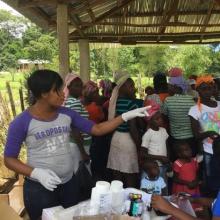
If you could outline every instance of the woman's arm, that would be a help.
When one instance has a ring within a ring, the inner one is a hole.
[[[99,136],[109,133],[114,130],[120,125],[124,122],[121,116],[119,116],[109,121],[101,122],[103,123],[96,124],[92,127],[91,134],[97,136]]]
[[[201,127],[200,126],[199,121],[195,120],[194,118],[190,116],[191,125],[193,133],[193,134],[197,140],[201,141],[209,137],[210,138],[214,139],[215,138],[218,136],[220,135],[214,131],[199,132],[201,131]]]
[[[179,174],[177,172],[173,171],[174,175],[173,178],[173,182],[183,185],[187,185],[191,182],[183,180],[179,178]]]
[[[198,219],[190,215],[175,207],[167,201],[161,196],[157,195],[153,195],[151,201],[152,206],[153,208],[169,215],[171,215],[179,220],[196,220]]]
[[[15,172],[26,176],[30,176],[33,170],[33,168],[25,164],[21,161],[18,159],[13,157],[9,157],[5,156],[4,159],[5,166],[9,169],[14,171]]]
[[[107,121],[97,124],[93,125],[92,129],[91,130],[91,134],[96,136],[100,136],[111,132],[113,131],[120,125],[124,122],[128,122],[127,121],[137,117],[145,117],[147,114],[147,110],[152,107],[150,106],[145,106],[147,107],[139,108],[138,108],[134,110],[129,111],[111,120]]]

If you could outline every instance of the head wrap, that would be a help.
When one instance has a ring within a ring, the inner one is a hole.
[[[97,91],[98,91],[98,87],[96,83],[90,80],[86,82],[83,88],[83,96],[88,96]]]
[[[209,83],[214,83],[214,80],[212,76],[210,75],[203,75],[205,76],[201,76],[197,78],[195,87],[198,88],[202,83],[211,84]],[[201,100],[199,96],[197,103],[200,113],[202,110]]]
[[[80,78],[81,77],[77,74],[73,72],[72,73],[68,73],[65,78],[64,83],[65,85],[63,91],[65,96],[65,100],[67,99],[69,95],[69,91],[68,87],[72,81],[76,79],[76,78]]]
[[[99,88],[103,89],[104,93],[103,94],[105,97],[110,98],[112,89],[112,82],[108,79],[103,79],[105,80],[100,80],[99,84]]]
[[[175,85],[179,87],[183,90],[184,94],[187,90],[187,85],[182,75],[183,73],[182,69],[175,67],[173,68],[171,68],[168,73],[169,73],[170,79],[169,77],[169,82],[171,85]]]
[[[183,74],[183,72],[181,68],[175,67],[173,68],[171,68],[168,72],[169,76],[172,77],[176,77],[184,75]]]
[[[205,76],[201,76],[197,78],[196,83],[196,89],[198,87],[203,83],[209,84],[210,83],[214,83],[214,80],[212,76],[210,75],[203,75]]]
[[[115,83],[117,84],[113,90],[112,93],[109,104],[108,117],[109,120],[114,118],[115,116],[116,104],[119,93],[119,90],[121,86],[125,83],[128,78],[130,78],[130,77],[127,71],[121,71],[119,70],[115,72]]]
[[[146,117],[146,120],[149,121],[160,109],[160,105],[153,100],[151,99],[150,99],[146,101],[146,106],[151,106],[151,108],[147,111],[149,115],[149,116]]]

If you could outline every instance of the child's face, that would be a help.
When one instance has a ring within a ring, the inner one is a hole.
[[[212,95],[213,97],[214,84],[212,83],[202,83],[197,89],[198,92],[201,98],[210,99],[211,99]]]
[[[154,179],[158,177],[160,172],[158,164],[155,162],[154,162],[147,164],[145,167],[144,165],[144,170],[147,174],[149,178],[150,179]]]
[[[157,112],[152,118],[152,122],[155,126],[162,127],[163,125],[163,120],[162,116],[160,112]]]
[[[151,95],[154,94],[154,89],[150,87],[146,88],[145,92],[147,95]]]
[[[191,149],[188,144],[182,144],[179,148],[179,157],[185,159],[190,159],[192,157],[192,153]]]

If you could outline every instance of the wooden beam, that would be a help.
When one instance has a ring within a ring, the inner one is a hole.
[[[68,24],[68,8],[67,4],[58,4],[57,9],[57,33],[58,37],[59,53],[59,72],[62,77],[65,78],[65,76],[69,71],[69,49]]]
[[[86,10],[89,15],[91,19],[91,22],[94,23],[96,18],[95,17],[95,16],[90,6],[90,4],[88,0],[85,0],[85,3],[84,3],[87,8],[87,10]]]
[[[150,12],[137,13],[133,13],[129,12],[127,15],[127,17],[150,17],[159,16],[163,16],[163,11],[148,11]],[[207,15],[208,11],[208,10],[193,10],[189,11],[176,11],[176,15]],[[113,15],[112,14],[111,18],[116,18],[124,16],[122,15],[124,14],[117,13]],[[220,14],[220,10],[212,10],[212,14]]]
[[[161,20],[161,28],[159,29],[159,33],[161,33],[161,34],[165,32],[166,28],[166,26],[163,26],[168,23],[169,23],[170,20],[172,16],[176,15],[177,7],[178,9],[179,0],[174,0],[171,2],[171,6],[170,8],[166,13]]]
[[[92,43],[112,43],[128,45],[143,44],[177,44],[187,44],[192,45],[197,44],[213,44],[220,43],[220,37],[219,40],[202,42],[202,43],[199,42],[199,39],[196,39],[198,40],[193,42],[187,41],[178,41],[180,42],[171,39],[169,40],[163,40],[159,42],[158,43],[156,39],[154,40],[143,40],[145,39],[135,41],[135,39],[128,41],[122,42],[124,41],[119,41],[115,38],[116,39],[89,39],[89,42]],[[73,43],[74,43],[78,40],[71,40],[70,38],[70,42]]]
[[[56,5],[60,3],[67,4],[68,4],[72,2],[71,0],[61,0],[63,1],[59,0],[34,0],[30,1],[24,0],[19,0],[18,2],[18,6],[24,8],[37,7],[42,6],[49,5],[58,6]]]
[[[122,2],[120,6],[116,6],[111,9],[108,11],[104,13],[98,17],[95,18],[94,22],[99,22],[105,19],[115,13],[121,9],[125,7],[134,0],[126,0],[122,1]],[[89,27],[82,27],[81,30],[84,30],[88,28]],[[74,34],[73,35],[77,32],[75,31],[70,34]],[[93,25],[91,22],[91,26]]]
[[[87,4],[86,6],[84,0],[80,0],[82,1],[74,2],[74,3],[71,8],[71,13],[78,14],[79,14],[86,11],[89,7],[93,8],[94,7],[95,7],[99,5],[106,4],[104,3],[109,1],[107,0],[89,0],[89,5],[91,6],[87,7],[89,6]],[[77,7],[75,7],[74,4],[76,3],[81,4]]]
[[[139,42],[158,42],[159,43],[165,41],[168,42],[178,43],[179,44],[183,42],[195,41],[199,43],[201,35],[193,35],[184,35],[180,34],[176,36],[171,34],[169,35],[165,34],[162,36],[160,36],[160,40],[159,42],[158,41],[158,33],[155,34],[157,35],[149,35],[143,34],[142,36],[136,35],[138,36],[130,35],[104,35],[100,35],[86,36],[90,43],[91,42],[102,42],[109,43],[132,42],[136,41]],[[206,42],[200,42],[202,43],[213,42],[210,40],[216,41],[220,41],[220,33],[216,32],[215,34],[211,35],[204,35],[204,40],[206,40]],[[74,36],[76,37],[71,37],[70,40],[71,42],[75,42],[79,40],[81,36]]]
[[[175,37],[182,36],[192,36],[190,37],[197,36],[202,36],[200,35],[208,36],[212,37],[219,36],[220,32],[216,31],[214,32],[190,32],[172,33],[165,33],[161,34],[157,32],[149,33],[145,32],[133,33],[118,34],[110,33],[111,34],[105,33],[100,33],[90,34],[86,36],[89,37],[103,37],[101,38],[108,37],[120,37],[139,36],[141,37],[146,36],[151,36],[155,37],[160,36],[162,37],[167,36],[171,36]],[[81,37],[77,35],[76,35],[72,35],[69,37]]]
[[[81,30],[79,26],[82,25],[78,22],[82,22],[78,19],[80,18],[77,18],[75,14],[72,14],[68,13],[70,19],[71,25],[72,23],[77,30],[81,37],[84,38],[85,36],[84,32]]]
[[[120,26],[137,27],[144,27],[142,28],[151,27],[161,27],[161,25],[160,23],[152,24],[154,23],[148,24],[138,24],[132,23],[114,22],[97,22],[93,24],[95,25],[104,26]],[[220,25],[220,23],[210,24],[204,25],[206,24],[192,24],[181,22],[171,22],[164,24],[163,27],[175,27],[179,26],[184,27],[219,27]],[[91,26],[91,23],[89,22],[83,22],[79,25],[84,26]]]
[[[215,4],[215,0],[211,0],[211,3],[210,1],[208,12],[204,21],[204,25],[205,26],[201,27],[200,32],[205,32],[207,26],[210,20],[212,13],[212,9],[214,8]],[[202,42],[203,36],[202,34],[200,41]]]

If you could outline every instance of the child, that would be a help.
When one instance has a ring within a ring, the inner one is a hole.
[[[144,162],[143,169],[145,173],[145,175],[143,175],[143,177],[141,181],[141,190],[145,191],[150,194],[164,195],[165,193],[166,184],[163,178],[159,175],[160,173],[159,167],[157,162],[153,160],[148,160]]]
[[[148,115],[147,119],[149,122],[149,127],[145,134],[143,135],[142,140],[141,149],[145,158],[143,159],[148,159],[157,160],[158,164],[160,168],[161,176],[165,178],[166,167],[169,163],[169,160],[167,156],[167,147],[166,143],[168,138],[168,135],[166,129],[162,127],[163,123],[162,115],[159,111],[160,106],[157,104],[152,100],[151,101],[147,103],[152,106],[151,110],[149,112],[149,117]]]
[[[6,144],[4,154],[4,161],[6,166],[17,173],[25,176],[24,187],[24,201],[25,207],[31,219],[35,220],[39,219],[44,208],[62,205],[65,208],[75,205],[78,201],[77,195],[78,191],[76,178],[73,174],[73,161],[70,152],[70,135],[73,128],[86,133],[94,135],[102,135],[115,130],[117,126],[137,116],[145,116],[146,108],[137,109],[123,114],[107,122],[96,124],[84,118],[74,111],[70,109],[60,106],[64,103],[63,80],[59,74],[50,70],[37,70],[31,74],[27,81],[28,88],[34,97],[35,103],[15,118],[9,126]],[[23,141],[27,148],[27,163],[23,163],[18,158]]]
[[[199,183],[197,175],[198,171],[198,163],[196,159],[192,158],[192,152],[190,147],[188,143],[184,142],[179,142],[176,147],[178,159],[174,162],[173,167],[174,174],[173,183],[173,193],[185,192],[188,193],[192,195],[198,195],[200,194],[199,189]]]

